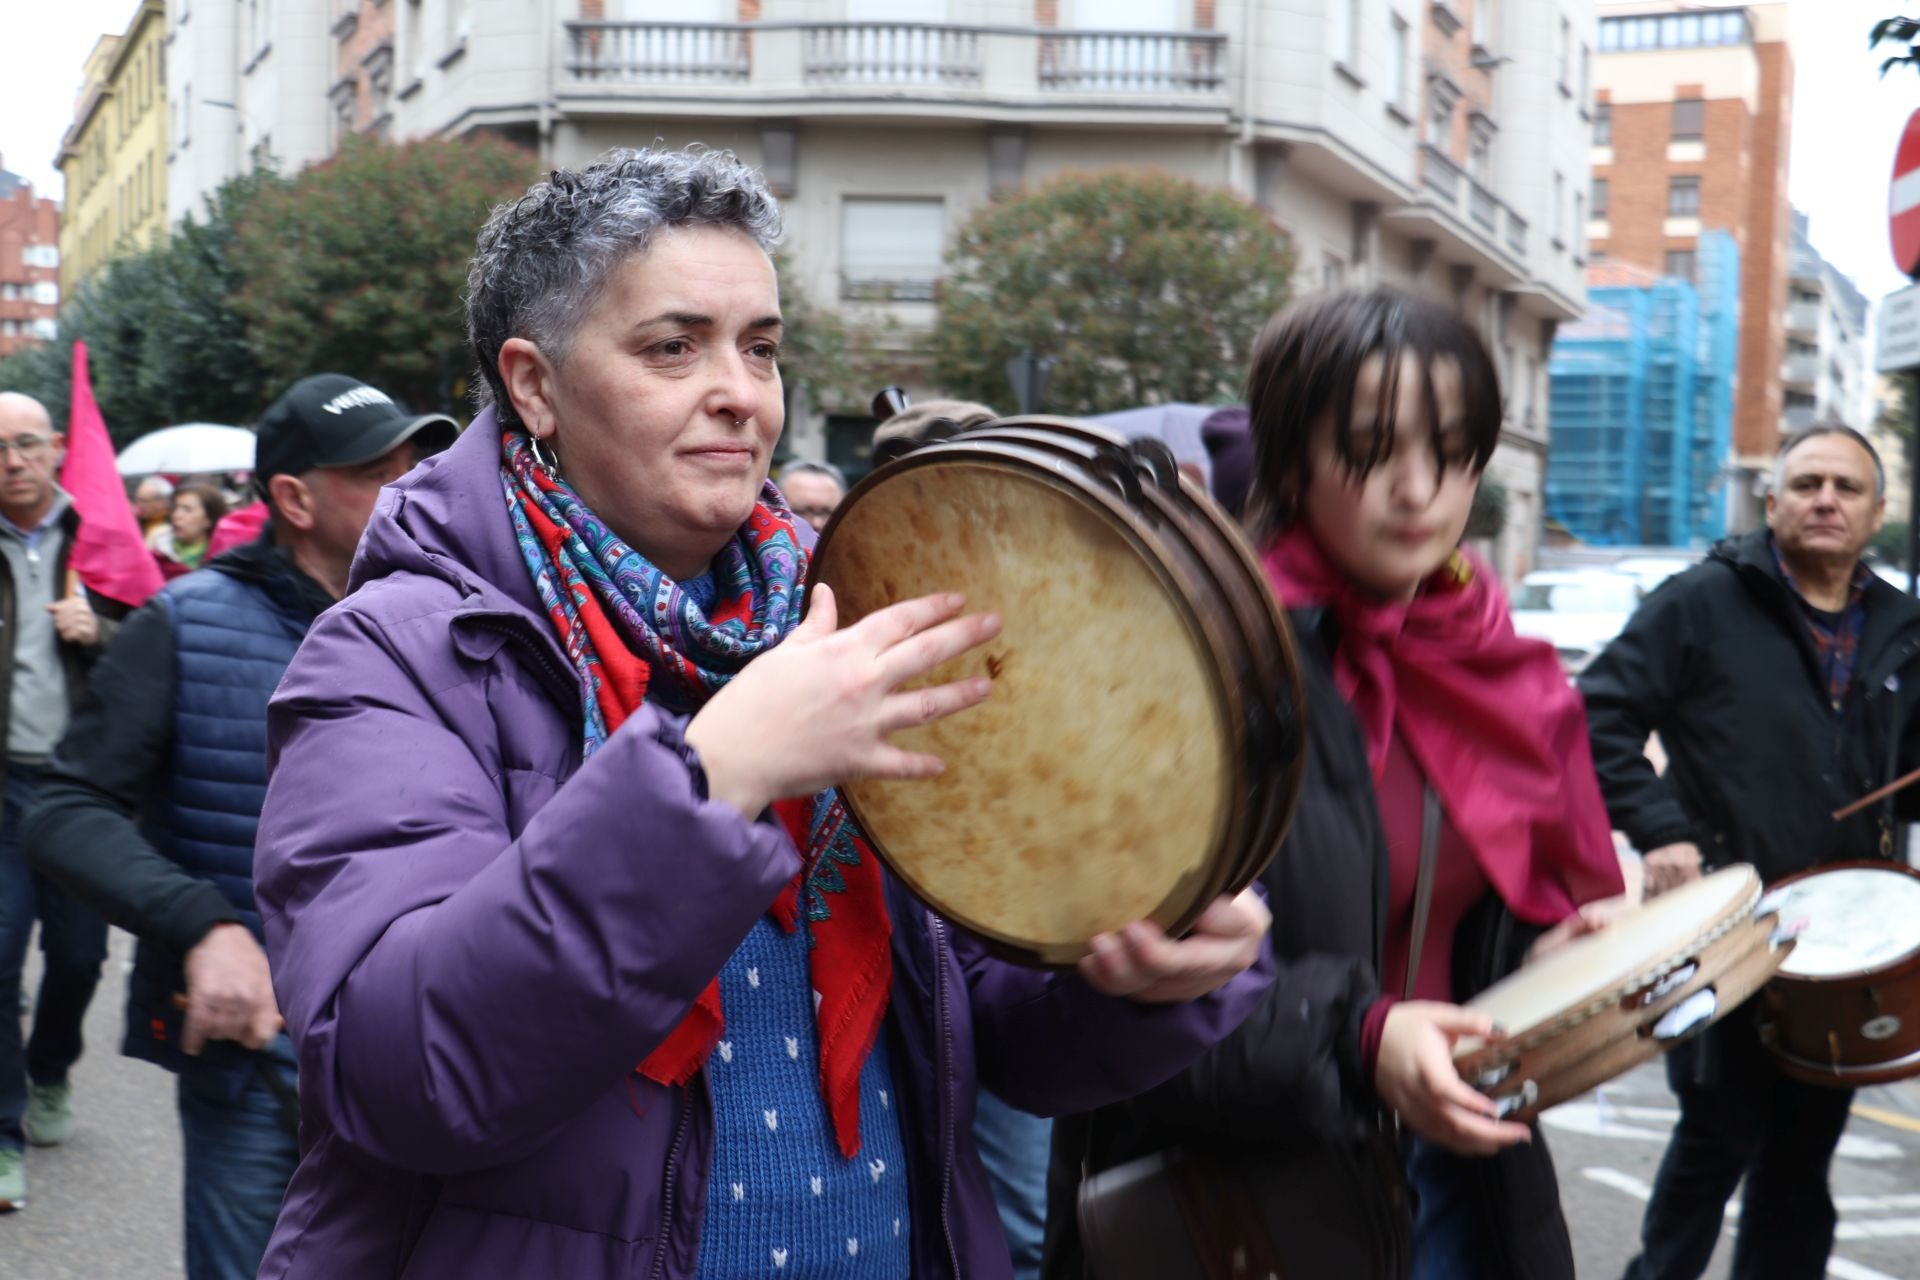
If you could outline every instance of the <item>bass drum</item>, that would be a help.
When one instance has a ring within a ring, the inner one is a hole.
[[[1219,895],[1246,887],[1277,851],[1293,810],[1304,764],[1299,669],[1285,620],[1243,535],[1152,441],[1134,446],[1084,423],[1025,417],[998,421],[921,448],[866,477],[843,501],[815,549],[811,577],[832,587],[844,623],[905,599],[943,590],[964,593],[970,610],[999,612],[1004,626],[997,640],[932,672],[927,684],[984,675],[995,685],[988,701],[969,712],[894,736],[903,747],[940,756],[947,771],[928,782],[853,781],[841,788],[857,821],[890,869],[920,898],[1009,958],[1042,968],[1074,964],[1097,935],[1145,918],[1178,935]]]

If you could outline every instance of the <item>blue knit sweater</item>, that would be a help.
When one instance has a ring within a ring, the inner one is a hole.
[[[715,1146],[698,1272],[702,1280],[772,1277],[778,1280],[905,1280],[910,1275],[908,1182],[885,1034],[879,1036],[860,1076],[861,1148],[851,1162],[839,1153],[820,1088],[806,930],[789,934],[764,915],[719,975],[726,1033],[706,1068],[715,1107]]]

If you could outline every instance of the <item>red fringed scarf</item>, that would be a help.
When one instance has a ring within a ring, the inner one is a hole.
[[[803,855],[802,869],[770,906],[770,915],[790,934],[807,918],[822,1093],[839,1149],[849,1159],[861,1149],[858,1080],[884,1019],[891,985],[890,927],[879,864],[835,790],[813,797],[776,801],[774,812]],[[594,554],[573,521],[586,521],[604,548],[599,526],[569,490],[519,462],[509,442],[503,477],[520,542],[549,615],[588,687],[609,736],[645,701],[653,670],[634,648],[652,648],[683,667],[699,667],[702,654],[675,652],[657,630],[649,646],[632,645],[622,632],[625,618],[649,619],[651,600],[603,601],[601,592],[618,589],[606,566],[583,563]],[[676,1027],[635,1070],[657,1084],[685,1085],[703,1068],[725,1033],[724,1011],[717,977],[708,984]],[[776,491],[769,489],[741,536],[759,547],[780,538],[795,551],[794,597],[804,580],[808,560]],[[715,602],[709,622],[754,614],[755,588]],[[614,546],[624,568],[636,558],[629,548]],[[782,563],[775,555],[759,557],[761,563]]]
[[[1384,773],[1390,742],[1397,731],[1496,890],[1516,916],[1535,924],[1556,924],[1586,902],[1619,894],[1624,887],[1591,757],[1584,706],[1549,644],[1517,636],[1503,595],[1485,565],[1463,549],[1409,601],[1381,601],[1339,573],[1304,526],[1297,526],[1266,547],[1261,558],[1269,581],[1286,607],[1321,606],[1331,609],[1339,625],[1334,680],[1363,728],[1377,785]]]

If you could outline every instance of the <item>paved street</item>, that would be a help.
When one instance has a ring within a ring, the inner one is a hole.
[[[89,1050],[76,1073],[79,1126],[67,1146],[29,1153],[31,1205],[26,1211],[0,1218],[0,1275],[9,1280],[160,1280],[180,1276],[179,1147],[170,1076],[116,1052],[130,938],[115,931],[109,971],[89,1017]],[[1675,1113],[1657,1063],[1549,1114],[1546,1122],[1583,1278],[1615,1280],[1634,1251],[1642,1207]],[[1835,1280],[1920,1280],[1920,1083],[1864,1092],[1835,1166],[1841,1216],[1840,1240],[1829,1274]],[[1724,1280],[1731,1255],[1730,1229],[1708,1277]]]
[[[1628,1075],[1600,1092],[1556,1109],[1544,1118],[1583,1278],[1616,1280],[1635,1251],[1642,1210],[1677,1111],[1657,1062]],[[1827,1274],[1835,1280],[1920,1280],[1920,1085],[1911,1082],[1862,1092],[1834,1166],[1834,1186],[1841,1219],[1839,1239]],[[1736,1197],[1708,1280],[1726,1280],[1738,1209]]]
[[[180,1147],[170,1074],[119,1054],[126,967],[132,955],[132,938],[117,930],[113,933],[108,970],[88,1016],[86,1053],[75,1072],[77,1126],[73,1137],[61,1148],[28,1150],[29,1207],[0,1219],[0,1275],[10,1280],[160,1280],[182,1276],[180,1220]],[[38,988],[38,950],[29,956],[28,989]]]

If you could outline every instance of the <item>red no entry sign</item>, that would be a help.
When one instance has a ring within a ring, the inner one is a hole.
[[[1899,269],[1910,276],[1920,273],[1920,110],[1916,110],[1907,121],[1897,149],[1892,175],[1889,209],[1891,244],[1894,258]]]

